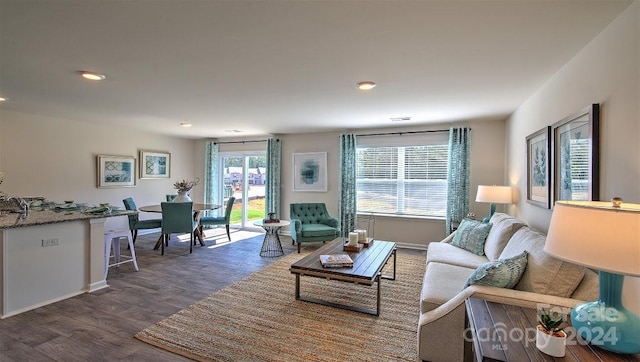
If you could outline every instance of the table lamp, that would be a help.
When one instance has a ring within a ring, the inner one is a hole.
[[[495,213],[496,203],[505,204],[512,203],[512,190],[510,186],[493,186],[479,185],[478,188],[475,202],[490,202],[490,214],[481,221],[488,222],[493,214]]]
[[[623,204],[621,199],[615,197],[611,202],[589,201],[559,201],[555,203],[544,249],[546,253],[563,260],[599,270],[599,300],[579,304],[571,311],[571,322],[579,335],[592,344],[613,352],[627,354],[640,353],[640,318],[624,307],[622,301],[623,275],[640,276],[640,204]]]

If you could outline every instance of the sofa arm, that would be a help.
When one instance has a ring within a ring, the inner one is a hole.
[[[418,351],[420,359],[427,361],[436,361],[443,360],[462,361],[464,356],[464,335],[466,310],[464,301],[470,297],[506,304],[535,309],[539,303],[572,308],[583,301],[579,300],[510,289],[478,285],[472,285],[459,293],[453,298],[437,308],[421,314],[419,318],[417,334]]]
[[[296,219],[294,218],[290,220],[290,229],[291,237],[293,240],[295,244],[301,235],[302,227],[302,223],[300,219]]]
[[[334,218],[328,217],[321,220],[319,222],[325,225],[330,226],[337,229],[339,228],[339,222],[337,218]]]
[[[455,231],[450,234],[444,239],[439,242],[447,243],[451,243],[455,235],[456,231]]]

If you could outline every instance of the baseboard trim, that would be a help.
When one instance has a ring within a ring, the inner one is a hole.
[[[406,243],[396,243],[397,247],[400,248],[405,249],[420,250],[425,251],[427,250],[427,246],[426,245],[422,245]]]

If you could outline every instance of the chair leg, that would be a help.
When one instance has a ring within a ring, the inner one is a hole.
[[[164,255],[165,246],[165,242],[167,234],[163,234],[163,239],[161,243],[161,255]]]
[[[132,242],[134,245],[137,235],[137,229],[133,229],[131,230],[132,238]],[[129,244],[127,247],[128,251],[130,248]]]
[[[193,233],[194,232],[190,233],[190,252],[191,254],[193,250],[193,246],[195,241],[194,240]]]
[[[297,243],[297,252],[300,253],[301,249],[301,244],[299,243]]]
[[[230,234],[230,228],[229,224],[226,224],[226,230],[228,237],[229,241],[231,241]]]

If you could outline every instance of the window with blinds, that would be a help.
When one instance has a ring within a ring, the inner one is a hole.
[[[357,212],[406,215],[444,217],[446,210],[447,170],[448,147],[446,143],[421,146],[395,146],[361,147],[356,148],[357,206]]]

